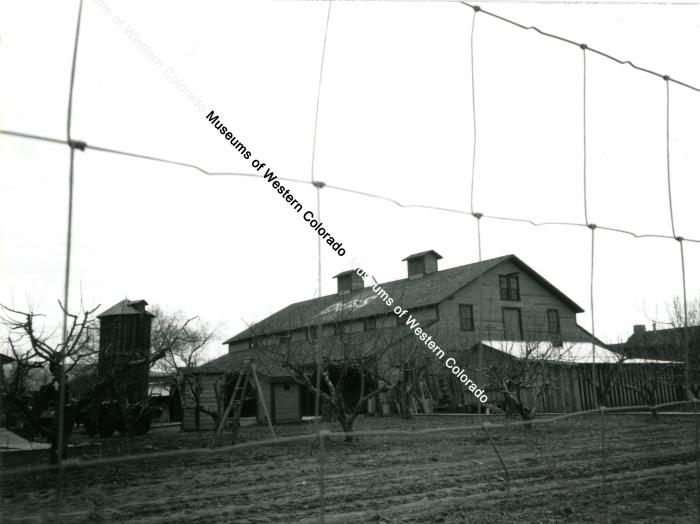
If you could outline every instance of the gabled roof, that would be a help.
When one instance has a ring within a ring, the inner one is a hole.
[[[144,300],[130,300],[126,298],[106,310],[97,316],[97,318],[102,318],[110,316],[134,315],[138,315],[142,314],[139,308],[144,308],[149,303]],[[145,311],[146,316],[156,317],[152,313]]]
[[[376,356],[400,344],[402,347],[423,346],[421,341],[410,328],[397,331],[393,329],[385,330],[381,329],[369,331],[347,333],[343,335],[329,335],[310,340],[301,340],[278,343],[268,343],[257,347],[262,354],[262,358],[255,358],[256,368],[260,373],[272,377],[290,377],[290,372],[283,363],[286,355],[293,354],[296,362],[301,363],[305,362],[312,366],[320,354],[328,362],[343,362],[350,363],[368,359],[368,355]],[[240,369],[245,358],[251,358],[251,354],[246,351],[225,354],[200,366],[192,368],[179,368],[193,374],[217,374]],[[427,329],[438,320],[432,319],[420,324]],[[377,348],[381,348],[378,354]]]
[[[223,344],[250,339],[256,335],[268,335],[316,325],[364,318],[388,313],[389,309],[370,286],[343,295],[333,294],[292,304],[275,313],[224,342]],[[431,273],[416,279],[402,279],[377,285],[387,292],[396,302],[409,309],[414,310],[421,307],[438,304],[486,272],[507,261],[517,264],[521,269],[548,289],[576,312],[584,310],[513,254]]]

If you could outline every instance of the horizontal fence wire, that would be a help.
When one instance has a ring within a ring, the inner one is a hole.
[[[375,193],[332,184],[323,183],[323,189],[329,189],[385,201],[402,208],[412,208],[439,211],[469,216],[477,215],[481,218],[489,220],[517,222],[527,224],[538,227],[543,226],[559,226],[583,228],[588,228],[589,224],[583,223],[560,221],[538,221],[526,218],[499,216],[486,213],[473,213],[467,210],[424,204],[415,204],[402,202],[395,198]],[[264,178],[259,174],[222,171],[210,171],[196,164],[160,157],[148,155],[82,143],[82,149],[91,150],[175,165],[192,169],[208,176],[231,176],[255,178]],[[670,235],[643,233],[597,224],[598,229],[629,235],[636,238],[654,238],[678,241],[677,237]],[[68,143],[64,140],[24,133],[11,130],[0,129],[0,134],[25,138],[35,139],[62,144]],[[278,177],[279,180],[296,183],[316,186],[321,182],[288,177]],[[688,237],[683,237],[684,242],[700,243],[700,239]]]
[[[326,430],[317,433],[247,442],[211,450],[207,448],[161,452],[65,463],[66,479],[75,470],[107,465],[122,464],[172,457],[218,455],[238,456],[244,462],[230,466],[246,468],[245,462],[251,449],[258,447],[277,447],[289,442],[305,443],[318,448],[316,455],[321,465],[333,455],[336,448],[327,448],[321,444],[334,438],[341,439],[349,434],[342,432],[330,432]],[[360,471],[329,473],[319,469],[319,481],[324,488],[325,496],[337,497],[345,482],[354,481],[354,486],[365,485],[373,479],[400,478],[419,475],[427,482],[436,475],[442,479],[441,471],[445,471],[444,477],[453,479],[448,486],[457,480],[446,472],[470,469],[474,458],[457,462],[387,465],[382,463],[373,468],[364,468]],[[413,438],[422,434],[468,434],[476,437],[486,427],[488,433],[499,429],[512,430],[524,426],[544,426],[566,420],[581,419],[587,416],[602,417],[601,410],[597,409],[526,421],[516,421],[508,423],[482,423],[417,430],[401,430],[358,431],[352,433],[353,438],[361,436],[369,439],[387,436]],[[517,506],[509,506],[512,497],[521,496],[537,488],[531,485],[531,479],[523,478],[523,463],[510,456],[511,450],[499,452],[499,446],[507,445],[489,435],[494,452],[493,465],[502,468],[505,480],[500,495],[486,478],[474,485],[489,490],[490,496],[504,498],[503,510],[506,514]],[[551,478],[562,486],[594,485],[594,477],[587,477],[579,482],[575,478],[575,468],[591,463],[589,458],[570,458],[569,448],[558,452],[547,452],[536,465],[542,471],[561,471],[562,467],[573,468],[568,476]],[[247,500],[259,493],[289,490],[289,481],[270,481],[263,478],[252,483],[235,487],[233,493]],[[103,513],[106,519],[115,514],[131,511],[131,506],[140,507],[145,501],[134,500],[125,506],[96,506],[90,510],[53,513],[63,518],[91,518]],[[665,408],[696,405],[697,401],[660,403],[653,406],[629,406],[602,410],[606,412],[653,412]],[[186,495],[182,501],[192,504],[200,500],[207,503],[214,497],[231,497],[231,492],[222,486],[222,493],[210,491],[220,483],[213,478],[210,490]],[[54,472],[56,468],[9,468],[3,471],[9,482],[20,472],[29,475]],[[654,443],[652,447],[645,445],[625,457],[643,458],[654,452],[659,443]],[[312,469],[305,468],[299,479],[311,482],[314,474]],[[158,499],[148,500],[148,504],[167,503],[175,496],[164,495]],[[320,512],[333,506],[321,497],[317,502]],[[512,463],[516,473],[515,481],[511,477],[507,463]],[[366,451],[370,454],[382,453],[380,448]],[[544,451],[535,447],[533,459]],[[613,470],[612,479],[620,475]],[[615,465],[618,469],[622,463],[618,460]],[[342,453],[335,459],[343,461]],[[33,519],[24,515],[15,515],[19,517]],[[5,517],[16,517],[6,512]],[[396,445],[400,442],[391,438]],[[518,456],[518,450],[511,451]]]
[[[84,467],[147,459],[156,459],[190,455],[214,455],[292,442],[316,441],[320,438],[317,433],[306,434],[249,441],[215,448],[205,447],[162,451],[132,455],[125,455],[86,460],[71,459],[64,461],[65,468]],[[618,412],[653,412],[664,408],[695,405],[699,400],[691,400],[659,404],[652,406],[627,406],[611,408],[605,407],[563,414],[552,417],[510,421],[501,423],[489,423],[487,428],[492,429],[545,425],[568,419],[600,414],[602,410],[607,413]],[[480,423],[420,429],[410,429],[362,430],[350,432],[334,431],[324,431],[326,438],[337,437],[410,436],[443,433],[462,432],[480,432],[484,430]],[[43,465],[36,466],[9,468],[2,469],[4,475],[15,474],[36,473],[56,470],[58,466]]]

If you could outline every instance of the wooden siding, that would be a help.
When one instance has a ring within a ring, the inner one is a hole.
[[[576,312],[548,289],[511,262],[505,262],[481,276],[481,282],[476,281],[457,291],[450,297],[439,305],[439,322],[435,329],[448,334],[452,340],[457,337],[464,341],[465,345],[478,341],[478,333],[483,340],[504,340],[503,317],[503,308],[519,308],[521,312],[523,335],[526,340],[547,340],[553,336],[548,333],[547,322],[547,309],[555,309],[559,312],[561,335],[565,340],[587,340],[576,323]],[[500,300],[499,275],[517,273],[519,278],[520,301]],[[470,304],[474,307],[475,332],[464,332],[460,330],[459,313],[459,304]],[[481,301],[480,296],[479,286],[481,286]]]
[[[540,398],[536,406],[538,412],[572,412],[593,409],[597,406],[592,380],[593,364],[574,364],[553,362],[545,367],[543,377],[551,382],[551,386]],[[647,406],[645,399],[631,388],[641,386],[644,374],[648,374],[647,365],[637,364],[624,364],[621,371],[605,402],[606,407]],[[684,400],[678,368],[668,367],[657,372],[659,377],[657,381],[657,403],[680,401]],[[498,351],[484,346],[483,357],[485,366],[501,366],[507,357]],[[596,368],[598,384],[605,384],[611,373],[615,373],[615,364],[607,364],[597,363]],[[481,403],[458,382],[455,391],[462,393],[465,389],[464,405],[474,409]],[[461,353],[455,357],[459,361],[476,363],[477,350],[474,346],[470,351]],[[504,401],[503,395],[487,388],[486,392],[490,402],[501,406]],[[487,379],[475,372],[468,375],[480,386],[484,386],[488,383]],[[531,406],[534,401],[534,391],[530,392],[526,391],[523,396]],[[443,378],[435,377],[445,382],[444,376],[452,376],[447,368],[438,368]]]
[[[297,422],[301,420],[301,400],[300,396],[301,390],[298,383],[286,382],[273,382],[271,385],[271,402],[273,423]]]

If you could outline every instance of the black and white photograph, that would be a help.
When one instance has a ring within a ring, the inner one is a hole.
[[[150,0],[0,0],[0,523],[683,523],[700,522],[700,4],[691,0]]]

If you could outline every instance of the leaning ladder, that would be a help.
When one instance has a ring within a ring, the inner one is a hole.
[[[245,360],[238,376],[231,396],[210,444],[210,448],[214,448],[225,426],[228,417],[231,410],[235,408],[233,421],[234,429],[239,427],[243,403],[246,399],[245,394],[250,377],[252,375],[257,393],[257,398],[261,402],[273,439],[277,440],[274,430],[257,374],[254,361],[250,360]]]

